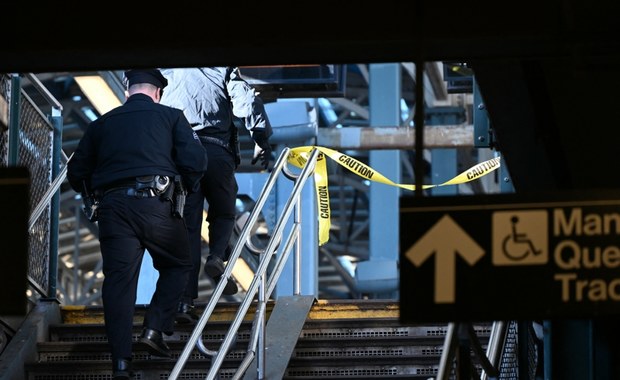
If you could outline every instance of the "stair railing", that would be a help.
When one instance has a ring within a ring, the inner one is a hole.
[[[481,380],[486,380],[497,379],[499,375],[502,357],[505,349],[507,336],[508,336],[508,328],[509,322],[505,321],[495,321],[492,327],[491,334],[487,348],[486,354],[492,366],[493,371],[484,370],[481,376]]]
[[[0,132],[0,144],[6,141],[7,157],[0,157],[0,166],[26,166],[30,174],[30,202],[31,212],[28,224],[28,265],[26,274],[28,283],[34,292],[28,299],[33,300],[41,297],[52,301],[56,295],[56,285],[58,221],[59,197],[58,189],[60,183],[58,169],[61,165],[62,115],[62,106],[33,73],[0,75],[0,96],[10,100],[9,107],[9,130]],[[42,111],[22,87],[22,77],[26,78],[51,110],[50,114],[44,115]],[[36,265],[43,263],[47,265]]]
[[[495,321],[493,325],[487,349],[485,353],[471,323],[449,323],[443,348],[437,375],[434,380],[448,380],[452,375],[453,365],[455,361],[459,361],[457,379],[472,379],[478,377],[474,368],[472,361],[471,352],[477,358],[482,367],[483,374],[480,378],[484,380],[498,379],[500,371],[501,357],[504,350],[507,332],[507,324],[503,321]]]
[[[28,227],[30,231],[33,228],[38,219],[44,211],[46,207],[50,204],[52,199],[56,193],[60,190],[60,187],[66,178],[67,174],[67,165],[69,160],[63,150],[62,154],[65,164],[60,170],[58,176],[54,179],[49,188],[48,187],[43,196],[32,212],[29,218]]]
[[[290,149],[284,148],[273,168],[246,222],[232,251],[225,270],[208,303],[179,357],[168,379],[176,380],[184,367],[192,351],[195,347],[206,356],[212,356],[211,364],[206,380],[212,380],[216,378],[225,357],[236,338],[237,333],[255,297],[258,296],[247,353],[232,379],[240,379],[256,357],[258,377],[261,380],[264,373],[266,304],[275,287],[293,247],[295,247],[294,282],[294,295],[300,294],[301,217],[301,192],[307,180],[314,172],[319,151],[314,148],[300,174],[295,174],[286,166]],[[219,349],[215,351],[207,349],[202,340],[202,334],[230,277],[232,270],[244,247],[248,246],[255,250],[250,241],[250,234],[277,180],[282,175],[294,182],[293,189],[265,248],[260,254],[260,260],[255,275]],[[283,246],[283,233],[292,215],[293,223]],[[267,280],[267,269],[274,255],[278,257]],[[280,255],[275,255],[276,250],[281,247]]]

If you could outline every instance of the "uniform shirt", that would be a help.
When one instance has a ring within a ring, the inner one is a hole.
[[[79,192],[84,192],[82,181],[87,181],[88,190],[103,189],[115,183],[139,176],[154,175],[176,176],[180,173],[188,190],[196,191],[202,176],[207,167],[207,156],[204,148],[181,110],[158,104],[145,94],[138,93],[129,97],[124,104],[112,110],[90,123],[76,150],[68,163],[67,177],[72,188]]]
[[[262,131],[265,138],[272,136],[272,128],[266,113],[261,99],[256,95],[255,91],[241,76],[238,67],[202,67],[196,68],[162,69],[162,73],[168,80],[169,84],[162,98],[161,103],[177,108],[182,109],[193,128],[201,134],[219,138],[223,141],[228,142],[230,137],[230,130],[234,116],[242,120],[246,129],[252,132],[257,131]]]

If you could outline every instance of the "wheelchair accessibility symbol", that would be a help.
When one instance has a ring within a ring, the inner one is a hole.
[[[532,210],[528,211],[503,211],[494,213],[492,219],[492,233],[493,245],[492,260],[493,264],[498,266],[513,265],[537,265],[546,264],[548,260],[548,216],[547,211],[541,210]]]

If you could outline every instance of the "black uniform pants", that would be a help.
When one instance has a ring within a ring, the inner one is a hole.
[[[229,253],[228,248],[235,222],[236,210],[236,201],[238,186],[235,175],[236,167],[232,153],[219,145],[203,142],[208,156],[208,165],[207,170],[200,183],[201,191],[189,194],[186,200],[184,215],[190,240],[190,246],[194,267],[189,279],[187,288],[183,298],[184,302],[189,303],[198,297],[198,278],[201,268],[202,245],[201,232],[205,199],[208,204],[208,210],[206,220],[209,224],[209,254],[217,256],[226,261]]]
[[[171,335],[173,331],[175,314],[192,268],[187,231],[183,220],[172,216],[170,201],[162,201],[159,197],[137,198],[118,192],[104,195],[100,203],[99,214],[100,245],[102,254],[104,279],[102,291],[106,332],[111,349],[112,359],[131,358],[132,348],[132,332],[138,279],[145,248],[152,257],[154,267],[159,273],[155,290],[145,316],[143,326]]]

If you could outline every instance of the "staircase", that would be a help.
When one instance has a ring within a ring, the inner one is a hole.
[[[437,374],[447,328],[446,324],[405,325],[400,324],[398,303],[390,300],[364,300],[322,301],[314,301],[301,324],[301,332],[291,330],[286,323],[279,323],[275,329],[269,325],[269,320],[275,317],[275,302],[269,301],[267,308],[267,319],[265,359],[267,370],[282,367],[283,373],[265,379],[385,379],[390,378],[425,379]],[[105,380],[111,378],[111,360],[103,324],[103,308],[96,306],[60,306],[60,318],[50,324],[36,348],[36,359],[27,361],[24,366],[24,380]],[[134,319],[134,349],[133,364],[136,380],[168,379],[194,325],[178,325],[174,334],[166,339],[173,353],[173,359],[154,358],[137,342],[145,307],[139,304]],[[207,349],[217,351],[239,306],[234,302],[219,302],[202,335],[202,340]],[[226,355],[218,375],[220,379],[232,379],[247,351],[253,310],[251,310],[237,333],[235,343]],[[212,360],[195,348],[178,378],[185,380],[201,380],[206,378]],[[275,352],[285,346],[285,338],[279,343],[269,339],[269,335],[292,338],[291,352]],[[485,345],[490,333],[490,325],[474,326],[481,341]],[[280,306],[278,320],[294,322],[286,314],[288,308]],[[257,379],[256,365],[245,374],[245,379]]]

